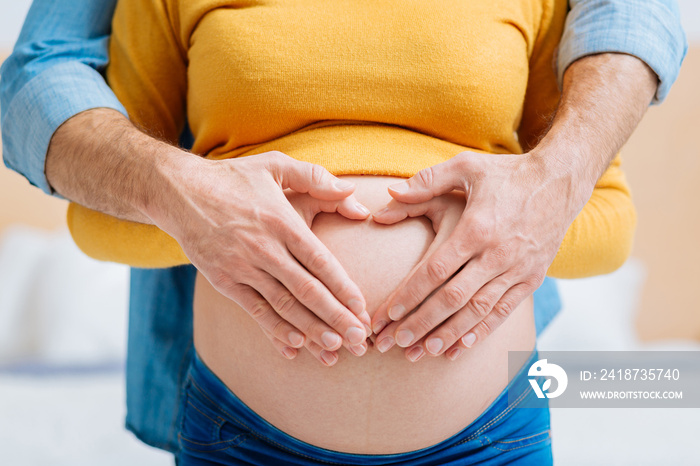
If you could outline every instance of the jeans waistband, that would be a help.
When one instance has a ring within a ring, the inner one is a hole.
[[[236,417],[237,421],[245,425],[257,437],[275,446],[299,455],[312,457],[322,461],[344,464],[372,464],[366,461],[371,458],[383,462],[397,462],[406,461],[434,453],[458,443],[464,447],[467,442],[474,442],[474,448],[481,447],[480,436],[508,419],[510,413],[533,391],[528,379],[528,369],[539,357],[535,348],[527,360],[504,390],[478,418],[464,429],[448,439],[426,448],[403,453],[383,455],[365,455],[340,452],[321,448],[299,440],[280,430],[268,422],[243,403],[206,365],[196,352],[190,370],[190,376],[206,391],[212,395],[223,410]]]

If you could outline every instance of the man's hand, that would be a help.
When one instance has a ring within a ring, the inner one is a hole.
[[[452,191],[452,192],[434,197],[428,201],[412,204],[407,204],[392,200],[385,209],[373,214],[374,221],[384,224],[390,224],[398,222],[408,217],[416,217],[425,216],[430,220],[435,233],[435,237],[419,262],[413,267],[408,276],[420,269],[425,259],[429,257],[445,243],[458,225],[463,214],[466,203],[464,192],[460,191]],[[395,343],[393,336],[398,328],[410,317],[405,317],[400,320],[390,322],[375,340],[375,345],[380,352],[387,352]],[[406,358],[415,363],[424,356],[424,337],[418,339],[404,350]],[[379,313],[386,313],[386,306],[382,305],[378,310]],[[450,357],[451,353],[447,351],[446,355]],[[431,293],[430,298],[435,294]]]
[[[476,338],[485,336],[501,324],[522,300],[538,288],[555,256],[569,225],[591,194],[574,188],[571,179],[558,174],[536,154],[500,155],[463,152],[450,160],[424,170],[406,182],[390,187],[392,197],[402,202],[390,204],[386,210],[373,216],[376,222],[389,224],[424,211],[432,199],[458,189],[466,198],[466,206],[457,225],[446,240],[424,258],[387,301],[392,306],[380,308],[374,318],[377,328],[384,322],[404,320],[400,325],[383,330],[377,337],[378,347],[382,339],[393,337],[399,346],[411,348],[427,334],[425,349],[431,355],[442,355],[463,337],[466,346],[471,346]],[[415,308],[415,312],[404,319],[408,312]]]
[[[366,218],[366,215],[359,216],[353,195],[339,200],[320,200],[309,195],[286,189],[285,194],[290,203],[310,229],[317,214],[322,212],[331,213],[338,213],[350,219],[359,219]],[[334,365],[338,360],[337,351],[328,351],[310,339],[306,339],[305,346],[308,351],[322,363],[328,366]],[[279,352],[290,360],[297,356],[297,349],[289,347],[264,329],[265,333]],[[363,342],[359,345],[349,346],[348,350],[357,356],[362,356],[367,350],[367,343]]]
[[[449,239],[422,262],[389,297],[373,317],[373,330],[378,333],[377,342],[390,336],[399,346],[409,347],[435,328],[425,340],[425,352],[436,355],[449,351],[448,355],[458,355],[457,349],[468,348],[494,330],[522,300],[540,285],[569,226],[592,193],[595,183],[641,119],[656,89],[656,75],[640,60],[624,54],[603,54],[585,57],[572,64],[565,74],[562,98],[550,130],[538,145],[524,155],[506,155],[463,153],[448,161],[423,170],[405,182],[389,188],[393,198],[404,203],[417,204],[454,189],[464,190],[467,205],[459,224]],[[391,224],[401,214],[401,206],[390,207],[396,212],[373,217],[378,221]],[[400,324],[383,329],[389,322],[400,320],[416,307],[416,311]]]
[[[338,261],[315,235],[284,195],[284,188],[308,194],[322,201],[319,206],[342,214],[351,219],[366,219],[370,212],[357,202],[350,192],[355,188],[352,184],[335,178],[321,166],[298,161],[277,151],[234,159],[214,161],[188,156],[195,164],[177,179],[175,174],[168,179],[178,181],[176,190],[163,205],[149,207],[149,216],[154,223],[178,241],[186,255],[218,292],[240,304],[267,332],[292,347],[302,347],[305,336],[327,351],[335,351],[344,343],[346,347],[363,345],[368,335],[365,325],[370,323],[359,288],[353,283]]]
[[[370,213],[351,196],[355,185],[336,179],[322,167],[295,160],[281,153],[269,153],[222,161],[206,160],[149,137],[136,129],[118,112],[98,109],[82,113],[65,123],[54,135],[47,158],[47,178],[59,193],[88,207],[131,220],[155,224],[176,239],[188,257],[218,291],[239,304],[270,334],[292,349],[304,346],[307,337],[321,348],[333,352],[342,346],[363,346],[370,321],[362,294],[335,258],[314,234],[284,196],[287,188],[342,206],[339,211],[354,219],[365,219]]]

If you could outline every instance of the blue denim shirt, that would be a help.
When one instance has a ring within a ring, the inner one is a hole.
[[[101,73],[108,61],[107,44],[116,0],[34,0],[13,52],[0,69],[0,102],[4,161],[7,166],[25,176],[30,183],[53,195],[44,173],[45,158],[50,139],[57,128],[70,117],[84,110],[100,107],[112,108],[126,115],[126,111],[107,86]],[[127,428],[149,445],[173,451],[177,449],[177,425],[181,383],[192,356],[192,305],[195,271],[191,265],[167,269],[132,269],[127,364]],[[557,65],[560,79],[568,65],[586,55],[603,52],[624,52],[642,59],[658,74],[660,82],[654,103],[662,102],[676,78],[687,49],[675,0],[571,0],[565,31],[560,46]],[[547,278],[535,294],[535,317],[538,334],[561,308],[555,281]]]

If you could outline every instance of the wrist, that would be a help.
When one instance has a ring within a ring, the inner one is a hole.
[[[597,178],[591,174],[591,166],[587,167],[580,163],[585,157],[570,154],[565,147],[544,145],[532,150],[527,156],[528,160],[539,174],[540,186],[550,190],[552,199],[559,199],[565,201],[572,221],[589,200],[594,190]]]
[[[148,188],[138,202],[139,208],[150,220],[154,224],[168,232],[170,224],[179,222],[172,217],[177,217],[178,213],[183,212],[187,203],[186,196],[198,188],[196,181],[193,181],[193,176],[201,172],[202,165],[209,161],[163,142],[155,141],[149,152],[150,169],[145,183]]]
[[[163,191],[164,181],[159,175],[163,165],[168,165],[175,154],[184,152],[155,139],[140,131],[120,113],[110,109],[96,108],[75,115],[58,128],[51,140],[46,160],[46,175],[52,187],[63,196],[82,205],[120,218],[143,223],[152,223],[151,211],[155,205],[162,205],[158,198]]]
[[[543,171],[549,176],[567,176],[573,179],[585,190],[592,189],[609,162],[607,154],[592,145],[582,141],[583,137],[574,137],[569,130],[568,132],[554,126],[552,128],[536,147],[531,150],[528,154],[541,165]],[[560,123],[565,119],[561,118]]]
[[[597,182],[641,119],[656,89],[657,77],[644,62],[632,56],[616,53],[604,53],[584,57],[571,64],[564,75],[562,96],[550,128],[530,154],[541,159],[549,176],[569,178],[582,197],[588,200]]]

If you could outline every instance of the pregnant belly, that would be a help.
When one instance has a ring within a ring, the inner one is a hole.
[[[454,361],[441,357],[426,356],[414,364],[405,359],[403,348],[395,347],[382,355],[371,344],[365,356],[357,357],[340,348],[338,362],[332,367],[325,367],[302,348],[294,360],[287,360],[278,354],[257,325],[243,309],[214,290],[202,276],[198,274],[194,302],[194,339],[197,350],[203,360],[246,405],[276,427],[305,442],[327,449],[360,454],[390,454],[425,448],[448,438],[470,424],[502,391],[508,383],[508,350],[532,350],[535,336],[531,297],[525,300],[492,335]],[[362,222],[348,220],[336,214],[319,214],[311,229],[331,250],[364,293],[370,315],[419,261],[435,236],[429,220],[424,217],[408,219],[391,226],[378,225],[370,220]],[[391,199],[385,188],[401,179],[387,176],[342,176],[356,183],[356,198],[375,212]],[[464,202],[455,196],[454,203]]]

